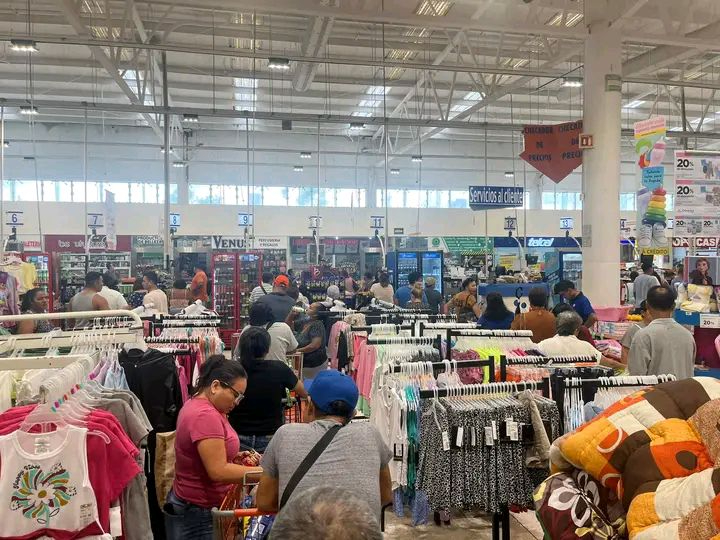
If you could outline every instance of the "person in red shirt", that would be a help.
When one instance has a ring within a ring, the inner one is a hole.
[[[205,304],[208,300],[208,279],[204,268],[198,263],[194,268],[194,276],[191,283],[190,290],[190,296],[191,302],[195,302],[196,300],[200,300]]]

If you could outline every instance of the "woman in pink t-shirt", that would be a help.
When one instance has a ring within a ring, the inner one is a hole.
[[[227,415],[242,400],[247,384],[247,374],[239,362],[225,359],[222,355],[215,355],[208,358],[201,368],[197,390],[182,408],[177,421],[175,448],[176,460],[173,488],[168,495],[165,506],[167,538],[174,540],[213,540],[211,508],[220,506],[230,484],[241,483],[247,473],[262,472],[259,467],[238,466],[239,438],[227,420]]]

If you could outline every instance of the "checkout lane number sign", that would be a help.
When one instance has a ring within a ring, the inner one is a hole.
[[[176,228],[181,226],[181,218],[179,213],[170,213],[169,218],[169,223],[170,227]]]
[[[572,230],[574,227],[574,218],[570,217],[565,217],[560,219],[560,229],[563,230]]]
[[[23,220],[23,211],[6,211],[6,225],[13,226],[20,226],[24,225]]]
[[[238,213],[238,225],[242,227],[247,226],[252,226],[253,224],[253,214],[243,213]]]

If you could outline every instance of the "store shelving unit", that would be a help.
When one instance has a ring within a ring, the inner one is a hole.
[[[34,265],[37,273],[37,279],[34,286],[40,288],[47,292],[49,297],[49,311],[53,312],[54,296],[54,288],[50,276],[52,275],[51,268],[50,255],[47,253],[26,253],[22,255],[22,260]]]

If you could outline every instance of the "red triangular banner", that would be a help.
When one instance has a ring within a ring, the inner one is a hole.
[[[583,120],[554,125],[528,125],[523,128],[525,150],[520,154],[521,158],[556,183],[560,182],[582,163],[582,152],[579,148],[579,137],[583,127]]]

